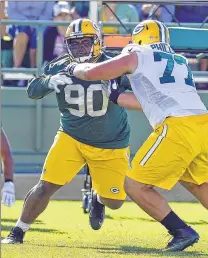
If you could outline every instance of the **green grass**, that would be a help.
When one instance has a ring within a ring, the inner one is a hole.
[[[201,237],[199,243],[183,252],[173,253],[161,253],[160,249],[166,245],[169,239],[167,232],[160,224],[155,222],[133,203],[125,203],[121,209],[114,211],[106,210],[107,217],[101,230],[97,231],[91,230],[88,221],[88,214],[83,214],[82,210],[80,207],[80,202],[51,201],[47,209],[32,226],[31,230],[27,232],[24,245],[2,245],[2,258],[64,258],[68,257],[79,258],[119,258],[140,257],[144,258],[177,257],[208,257],[208,212],[203,207],[196,203],[191,204],[185,203],[172,203],[171,205],[177,213],[198,231]],[[2,207],[2,237],[6,236],[9,230],[15,223],[21,211],[22,205],[22,201],[17,201],[15,206],[11,208]]]

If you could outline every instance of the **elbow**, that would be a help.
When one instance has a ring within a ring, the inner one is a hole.
[[[27,92],[28,98],[33,99],[33,96],[30,91],[27,90]]]
[[[27,92],[28,98],[33,99],[39,99],[43,97],[41,96],[36,96],[38,95],[34,94],[34,90],[33,90],[28,87],[27,90]]]
[[[30,90],[29,85],[27,89],[27,94],[30,99],[34,99],[34,96],[31,89]]]

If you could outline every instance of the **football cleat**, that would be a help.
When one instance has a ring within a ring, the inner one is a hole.
[[[89,217],[90,224],[93,230],[99,230],[101,227],[104,221],[105,215],[105,206],[97,201],[97,193],[94,191],[92,191],[92,200],[90,212]]]
[[[188,247],[193,245],[193,244],[198,242],[199,238],[199,234],[194,230],[190,227],[186,227],[186,228],[179,229],[174,232],[169,232],[173,237],[173,239],[171,240],[163,251],[168,251],[173,252],[178,251],[182,251]]]
[[[22,229],[18,227],[13,227],[15,228],[12,228],[8,236],[1,241],[2,244],[23,244],[23,240],[25,233]]]

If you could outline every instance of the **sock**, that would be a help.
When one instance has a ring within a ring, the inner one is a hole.
[[[160,222],[163,226],[165,226],[168,231],[174,232],[178,229],[185,228],[189,226],[184,222],[172,211]]]
[[[103,203],[101,200],[99,195],[97,193],[97,200],[100,204],[104,204]]]
[[[29,229],[31,225],[32,224],[29,224],[22,222],[19,218],[15,226],[16,227],[18,227],[22,229],[24,233],[25,232],[28,230],[29,230]]]

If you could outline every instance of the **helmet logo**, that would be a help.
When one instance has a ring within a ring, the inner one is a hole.
[[[93,22],[92,23],[92,24],[95,30],[99,31],[99,29],[97,25]]]
[[[134,35],[138,34],[143,30],[145,26],[140,24],[138,25],[137,25],[132,34]]]
[[[115,186],[114,188],[113,186],[110,190],[112,193],[117,194],[121,191],[117,188]]]

